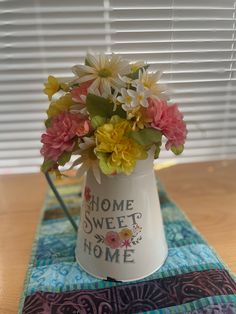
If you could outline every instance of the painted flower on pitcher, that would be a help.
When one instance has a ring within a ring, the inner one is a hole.
[[[115,249],[120,247],[121,245],[121,240],[118,233],[113,231],[108,231],[110,232],[107,232],[105,237],[104,239],[104,243],[111,248]]]
[[[91,189],[87,186],[86,185],[84,192],[84,197],[87,203],[88,202],[89,202],[91,198]]]
[[[121,240],[128,240],[132,237],[133,233],[131,229],[127,228],[122,229],[119,233],[119,235]]]
[[[119,231],[120,232],[112,231],[108,231],[105,235],[105,236],[101,234],[96,234],[95,237],[97,243],[103,243],[109,247],[114,249],[119,248],[123,248],[128,249],[126,248],[134,246],[140,243],[142,239],[142,237],[140,233],[142,229],[138,224],[134,224],[133,226],[132,224],[132,228],[124,228]]]
[[[133,227],[132,231],[134,236],[136,236],[142,231],[142,227],[137,224],[134,224]]]
[[[131,247],[131,243],[130,239],[128,239],[123,241],[122,242],[121,247],[125,247],[127,249],[129,247]]]

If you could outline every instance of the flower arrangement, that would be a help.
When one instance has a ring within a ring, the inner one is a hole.
[[[43,172],[53,171],[60,175],[59,166],[63,166],[70,161],[72,155],[78,156],[73,162],[72,167],[80,165],[77,175],[81,175],[89,169],[92,170],[98,182],[100,182],[100,174],[111,175],[122,173],[128,175],[132,173],[138,160],[146,159],[151,148],[155,146],[155,159],[159,156],[163,136],[166,140],[165,146],[167,150],[171,149],[174,154],[178,155],[183,152],[187,131],[183,116],[179,110],[177,104],[169,104],[165,86],[158,83],[161,72],[148,72],[148,65],[143,62],[131,63],[114,54],[107,56],[103,54],[97,55],[87,54],[84,65],[77,65],[72,68],[73,78],[62,79],[49,76],[48,81],[45,85],[44,93],[48,95],[50,102],[45,123],[46,131],[41,138],[42,145],[41,154],[45,157],[41,168]]]

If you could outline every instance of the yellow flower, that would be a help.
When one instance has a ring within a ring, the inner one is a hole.
[[[53,95],[58,91],[60,90],[60,84],[58,80],[58,79],[53,76],[50,75],[48,78],[47,84],[46,82],[44,85],[45,86],[44,90],[43,90],[46,95],[48,95],[48,99],[51,100]]]
[[[50,118],[56,115],[61,112],[68,111],[72,105],[74,105],[71,94],[68,93],[63,96],[61,96],[58,100],[54,101],[52,101],[50,105],[48,110],[47,111],[48,117]]]
[[[147,124],[151,122],[149,118],[145,115],[145,110],[143,107],[139,106],[127,112],[127,119],[130,120],[131,120],[132,125],[132,129],[134,130],[139,129],[143,129]]]
[[[119,236],[121,240],[127,240],[131,238],[133,234],[132,230],[128,229],[129,228],[125,228],[123,229],[119,232]]]
[[[102,172],[108,175],[122,172],[128,175],[133,171],[137,160],[147,158],[147,153],[142,146],[138,144],[135,140],[127,137],[127,133],[131,130],[131,124],[129,121],[122,119],[117,116],[113,116],[109,122],[100,127],[96,130],[95,135],[97,146],[95,151],[99,159],[100,159],[99,164]]]

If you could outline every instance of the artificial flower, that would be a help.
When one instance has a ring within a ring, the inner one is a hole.
[[[165,100],[158,100],[151,98],[148,99],[149,105],[146,111],[146,115],[151,121],[151,126],[161,131],[167,139],[166,148],[168,151],[172,146],[177,147],[182,146],[185,142],[187,133],[185,121],[184,123],[183,118],[183,114],[179,110],[176,104],[174,104],[169,106]]]
[[[116,116],[113,116],[110,121],[97,129],[95,133],[96,142],[96,146],[95,151],[98,156],[100,160],[99,164],[102,171],[106,174],[110,175],[114,173],[118,173],[122,172],[126,174],[130,174],[133,170],[136,164],[136,161],[140,159],[145,159],[147,156],[145,149],[134,140],[125,135],[131,130],[131,124],[126,120],[120,118]]]
[[[165,93],[167,90],[166,86],[161,84],[157,83],[161,77],[162,73],[161,71],[153,72],[149,72],[144,69],[143,69],[139,71],[139,78],[134,82],[137,84],[141,84],[149,91],[150,95],[158,99],[162,99],[166,100],[169,98],[168,97]]]
[[[88,90],[92,82],[93,81],[86,81],[88,82],[83,83],[79,86],[78,87],[74,87],[71,91],[72,100],[77,103],[80,103],[85,104],[86,100],[86,97],[88,93]]]
[[[136,72],[141,68],[145,67],[145,65],[146,65],[144,61],[140,60],[139,61],[133,62],[130,63],[131,70],[134,74]]]
[[[125,110],[130,109],[132,107],[132,103],[133,99],[130,94],[129,94],[127,89],[123,88],[121,88],[120,93],[121,91],[121,96],[118,96],[117,99],[122,105],[122,108]]]
[[[113,249],[119,248],[121,245],[121,240],[118,233],[113,231],[108,231],[110,232],[107,232],[105,237],[104,239],[104,243],[108,246]]]
[[[142,105],[140,106],[147,107],[148,105],[148,100],[147,102],[148,96],[149,98],[151,94],[149,90],[145,88],[142,84],[138,84],[136,87],[136,90],[134,90],[128,89],[126,92],[124,88],[121,92],[121,94],[123,90],[123,93],[121,97],[118,97],[118,99],[121,103],[123,101],[122,107],[125,111],[129,111],[136,107]]]
[[[49,100],[51,100],[53,95],[60,90],[60,84],[58,79],[53,76],[50,75],[48,78],[48,81],[43,85],[45,86],[44,90],[43,90],[46,95],[47,95]]]
[[[86,65],[77,65],[72,68],[72,72],[79,77],[75,81],[79,83],[83,83],[92,80],[93,82],[90,87],[94,89],[98,88],[101,93],[106,92],[110,93],[112,88],[114,89],[121,86],[123,82],[119,79],[119,75],[124,75],[130,73],[130,67],[128,61],[124,60],[119,56],[114,54],[111,56],[106,56],[103,54],[97,55],[99,56],[94,56],[88,53],[86,57]]]
[[[135,130],[138,128],[139,129],[144,129],[145,126],[149,126],[148,125],[150,121],[150,119],[145,113],[145,109],[141,106],[137,106],[139,107],[136,107],[127,112],[127,119],[130,120],[131,120],[132,125],[132,129]]]
[[[58,100],[54,101],[51,102],[49,107],[47,111],[48,118],[53,118],[51,117],[55,116],[60,113],[65,112],[70,110],[70,109],[74,104],[72,97],[70,93],[67,93],[59,98]]]
[[[72,114],[67,112],[63,112],[52,118],[51,126],[47,128],[46,133],[42,135],[41,140],[43,146],[41,149],[41,154],[47,159],[55,161],[58,161],[59,157],[65,152],[72,152],[75,145],[75,140],[77,136],[81,137],[89,133],[90,129],[90,123],[86,116],[79,114]]]
[[[133,233],[131,229],[127,228],[122,229],[119,233],[119,235],[121,240],[128,240],[132,237]]]
[[[86,172],[90,170],[93,172],[94,176],[98,183],[101,183],[101,176],[99,166],[98,159],[94,152],[95,146],[96,146],[95,141],[93,137],[83,137],[82,141],[79,144],[79,149],[74,153],[80,155],[73,163],[71,167],[72,168],[79,165],[80,166],[78,170],[77,171],[77,176],[81,176],[85,174]]]
[[[58,78],[49,75],[44,91],[50,100],[55,93],[59,92],[59,97],[51,102],[47,111],[48,118],[45,122],[46,130],[41,139],[43,146],[41,150],[44,160],[41,170],[45,172],[55,168],[59,172],[58,166],[64,166],[74,155],[72,167],[78,166],[78,177],[88,171],[92,171],[97,181],[101,183],[101,172],[106,175],[115,175],[121,173],[128,175],[132,173],[138,160],[147,159],[149,149],[155,145],[156,149],[154,155],[157,159],[160,151],[162,135],[167,138],[166,149],[171,149],[173,153],[177,155],[181,153],[184,147],[187,132],[183,117],[176,105],[167,105],[166,87],[158,83],[162,72],[148,72],[148,65],[142,61],[129,62],[114,54],[107,56],[103,54],[95,55],[88,53],[84,65],[77,65],[73,67],[74,77]]]

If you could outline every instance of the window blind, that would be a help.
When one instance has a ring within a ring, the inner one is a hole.
[[[144,1],[119,0],[66,1],[20,0],[0,1],[0,35],[1,39],[0,72],[0,173],[34,172],[39,170],[39,166],[42,160],[39,153],[41,145],[40,136],[44,128],[43,123],[48,102],[42,91],[44,82],[49,74],[57,76],[71,76],[70,67],[82,62],[88,49],[95,51],[115,52],[130,60],[147,60],[151,65],[151,70],[163,70],[162,83],[168,83],[172,102],[177,102],[185,116],[189,132],[185,150],[182,156],[174,157],[171,152],[162,151],[159,162],[189,162],[218,159],[236,158],[236,74],[235,33],[236,2],[231,0],[189,0],[148,0]]]

